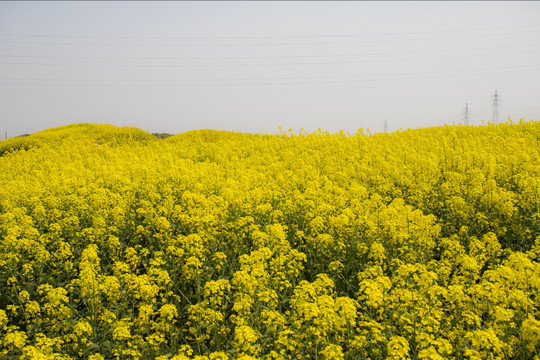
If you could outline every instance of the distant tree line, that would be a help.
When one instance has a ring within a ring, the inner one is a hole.
[[[157,138],[161,139],[165,139],[169,137],[173,136],[173,134],[165,133],[153,133],[151,134]]]

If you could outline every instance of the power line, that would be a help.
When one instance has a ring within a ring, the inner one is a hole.
[[[27,44],[83,46],[113,46],[118,47],[122,46],[131,47],[129,46],[142,47],[146,46],[155,47],[241,47],[245,46],[254,47],[277,46],[299,46],[322,45],[340,45],[364,43],[406,42],[428,40],[443,40],[445,39],[483,37],[512,35],[530,33],[530,31],[522,31],[520,32],[508,32],[488,34],[474,34],[440,37],[409,38],[399,39],[362,40],[347,42],[304,42],[282,43],[236,43],[214,44],[173,44],[151,43],[147,44],[119,43],[89,43],[38,41],[4,40],[0,40],[0,42],[6,43]]]
[[[435,75],[421,76],[417,76],[431,73],[414,73],[390,74],[377,74],[378,76],[397,75],[401,75],[401,77],[378,78],[370,77],[374,74],[364,75],[331,76],[295,77],[267,78],[205,79],[191,79],[163,80],[168,81],[180,82],[180,84],[158,85],[150,85],[154,87],[166,87],[170,88],[179,87],[222,87],[245,86],[251,86],[255,85],[260,86],[297,85],[307,85],[341,83],[377,82],[386,81],[414,80],[421,79],[453,78],[461,76],[465,76],[491,74],[495,73],[500,74],[505,72],[500,70],[495,70],[488,72],[480,73],[471,69],[472,74],[468,74],[460,73],[456,74],[440,75],[440,73],[432,73]],[[19,84],[0,83],[2,86],[64,87],[93,87],[102,88],[104,85],[90,84],[33,84],[31,83]],[[236,83],[218,83],[221,81],[268,81],[266,82]],[[115,87],[136,88],[142,85],[131,84],[129,85],[111,85]],[[521,68],[516,68],[516,70],[506,72],[529,72],[531,69]],[[317,81],[283,81],[281,80],[319,80]],[[155,80],[125,80],[128,81],[153,81]],[[12,81],[16,78],[4,78],[4,80]],[[94,80],[84,79],[80,82],[86,81],[90,82]],[[27,78],[23,81],[31,81],[31,79]],[[215,83],[200,83],[206,81]],[[407,77],[406,75],[417,75]],[[43,79],[33,79],[38,81]]]
[[[388,33],[366,34],[347,34],[325,35],[293,35],[271,36],[246,36],[214,37],[210,36],[188,37],[173,37],[169,36],[161,37],[136,37],[114,36],[99,36],[69,35],[54,35],[32,34],[11,34],[1,33],[0,36],[15,37],[46,38],[86,39],[107,39],[130,40],[246,40],[269,39],[300,39],[323,38],[339,38],[388,36],[401,36],[446,33],[465,32],[484,31],[535,28],[539,25],[525,25],[523,26],[500,27],[486,28],[460,29],[425,31],[402,33]]]
[[[10,62],[8,61],[0,62],[0,65],[19,65],[42,66],[76,67],[94,67],[99,68],[116,67],[127,68],[125,67],[136,68],[150,68],[154,67],[163,68],[206,68],[229,67],[250,67],[273,66],[294,66],[317,65],[327,65],[350,64],[369,63],[373,62],[377,63],[386,61],[385,59],[379,60],[372,60],[339,61],[298,62],[270,63],[257,63],[223,64],[123,64],[83,64],[79,63],[75,64],[40,62]],[[398,59],[399,62],[406,61],[406,59]],[[462,56],[455,56],[458,57],[469,57],[467,54]],[[397,60],[388,60],[391,62]],[[540,51],[539,49],[532,51]]]
[[[495,73],[500,73],[525,72],[533,70],[540,70],[540,66],[531,66],[527,67],[519,66],[517,67],[499,67],[477,70],[479,69],[452,70],[427,72],[413,72],[391,73],[363,74],[333,75],[302,76],[280,77],[260,77],[228,78],[204,78],[182,79],[122,79],[118,80],[104,79],[82,79],[84,78],[72,79],[38,78],[0,77],[0,80],[7,81],[59,81],[82,82],[115,82],[119,81],[138,82],[185,82],[208,81],[212,82],[227,81],[257,81],[280,80],[299,80],[322,79],[335,79],[366,78],[373,77],[380,80],[394,80],[396,76],[409,76],[451,74],[455,74],[450,76],[459,76],[481,75]],[[469,72],[473,74],[465,74]],[[391,78],[384,78],[389,76]]]
[[[104,87],[85,85],[60,85],[56,88],[46,87],[46,84],[37,85],[29,84],[16,84],[4,86],[0,85],[0,92],[6,92],[10,94],[15,92],[53,94],[51,93],[75,94],[168,94],[191,93],[194,89],[198,89],[197,93],[204,89],[203,93],[214,93],[223,94],[223,88],[227,88],[227,92],[242,93],[253,93],[253,87],[259,87],[258,90],[271,89],[277,86],[288,86],[279,88],[279,92],[290,91],[299,91],[289,86],[311,86],[310,88],[305,88],[301,91],[312,90],[319,90],[328,89],[324,87],[317,88],[313,85],[320,85],[339,84],[343,90],[345,85],[360,86],[368,86],[369,89],[405,86],[409,87],[422,85],[418,83],[400,82],[411,80],[421,80],[425,79],[429,80],[428,86],[432,86],[438,84],[447,84],[449,80],[439,81],[437,80],[451,79],[453,83],[461,83],[465,84],[478,83],[484,83],[485,80],[477,81],[470,78],[470,75],[464,75],[461,77],[451,76],[416,77],[389,79],[371,79],[330,81],[298,82],[239,83],[200,84],[183,84],[164,86],[120,86],[120,88]],[[534,75],[526,74],[528,80],[535,79],[540,80],[540,75]]]
[[[13,58],[34,58],[57,59],[73,59],[96,60],[228,60],[265,59],[281,59],[324,58],[351,57],[374,56],[388,56],[414,54],[418,55],[419,51],[407,51],[405,52],[363,53],[321,55],[293,55],[271,56],[224,56],[202,57],[122,57],[70,56],[38,55],[24,55],[0,54],[0,57]],[[442,53],[449,53],[454,54],[457,52],[480,51],[485,50],[511,48],[529,48],[529,50],[520,50],[520,53],[529,52],[536,52],[540,51],[540,44],[526,44],[522,45],[498,46],[481,48],[453,49],[422,51],[421,54]],[[428,59],[447,58],[453,58],[477,56],[487,56],[511,54],[515,52],[500,52],[494,54],[454,55],[439,57],[433,57]],[[387,62],[402,61],[405,59],[398,58],[386,59],[362,60],[362,62],[379,62],[383,61]],[[404,60],[410,60],[425,59],[424,57],[418,57]]]

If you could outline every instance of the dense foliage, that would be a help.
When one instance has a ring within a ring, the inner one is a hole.
[[[165,133],[152,133],[153,136],[160,139],[165,139],[169,137],[173,136],[173,134]]]
[[[161,139],[134,128],[81,124],[52,129],[0,144],[0,357],[31,359],[170,359],[178,360],[275,359],[540,359],[540,122],[522,122],[476,127],[448,126],[373,135],[338,133],[255,135],[214,131],[195,131]]]

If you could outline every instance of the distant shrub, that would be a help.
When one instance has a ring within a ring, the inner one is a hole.
[[[165,139],[170,137],[174,135],[173,134],[165,133],[152,133],[153,136],[159,139]]]

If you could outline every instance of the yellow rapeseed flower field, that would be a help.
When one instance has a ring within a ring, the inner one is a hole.
[[[0,359],[155,359],[159,360],[358,359],[540,359],[540,122],[524,121],[484,126],[449,126],[376,134],[315,132],[297,134],[281,131],[273,136],[202,130],[159,139],[139,129],[78,123],[0,142]]]

